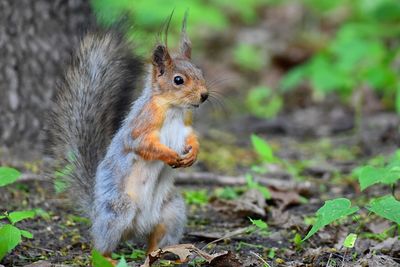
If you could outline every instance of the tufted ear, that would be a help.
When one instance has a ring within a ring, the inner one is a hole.
[[[152,62],[153,66],[157,69],[158,76],[162,76],[165,72],[166,68],[172,64],[172,59],[170,55],[166,46],[160,44],[160,45],[155,46],[157,47],[153,50],[152,58]]]
[[[189,59],[191,58],[191,42],[188,37],[187,34],[186,30],[187,24],[188,11],[186,11],[184,16],[184,20],[183,20],[181,33],[180,46],[180,51],[181,55]]]

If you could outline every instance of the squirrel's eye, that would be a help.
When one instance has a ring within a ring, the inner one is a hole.
[[[182,85],[184,82],[184,80],[181,76],[177,75],[179,76],[175,76],[174,79],[174,83],[177,85]]]

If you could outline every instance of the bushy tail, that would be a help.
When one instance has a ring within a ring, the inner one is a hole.
[[[59,166],[69,166],[66,176],[70,191],[71,199],[79,205],[88,215],[93,204],[94,184],[95,175],[97,166],[104,156],[113,135],[119,127],[122,120],[127,113],[133,99],[133,91],[141,75],[143,65],[139,58],[133,55],[132,46],[124,39],[123,35],[113,31],[90,33],[82,41],[80,47],[73,56],[71,63],[60,86],[50,121],[49,127],[55,156],[61,161]]]

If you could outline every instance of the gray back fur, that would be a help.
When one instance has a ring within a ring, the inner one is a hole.
[[[114,134],[120,126],[129,109],[134,97],[134,90],[142,74],[143,64],[140,59],[133,55],[132,46],[116,31],[98,32],[87,34],[79,48],[73,56],[69,67],[60,86],[50,121],[49,127],[53,143],[53,151],[56,157],[61,160],[60,166],[72,165],[72,172],[67,175],[71,197],[85,212],[89,212],[93,204],[94,188],[94,182],[97,166],[104,156]]]

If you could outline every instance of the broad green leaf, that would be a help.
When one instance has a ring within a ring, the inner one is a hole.
[[[22,236],[26,238],[30,238],[29,239],[33,238],[33,234],[28,231],[19,229]]]
[[[262,160],[266,162],[275,162],[276,160],[273,154],[272,148],[270,146],[266,141],[256,135],[252,134],[251,136],[251,140],[253,147]]]
[[[17,246],[21,241],[21,234],[19,229],[9,224],[4,224],[0,229],[0,262],[4,257],[4,256]]]
[[[93,249],[92,252],[92,263],[93,267],[113,267],[112,263],[109,261],[98,252],[97,250]]]
[[[262,230],[267,230],[268,228],[268,227],[267,223],[260,219],[254,220],[250,218],[249,219],[253,225],[254,225],[258,228]]]
[[[35,216],[35,212],[32,210],[28,211],[19,211],[11,212],[8,216],[9,219],[12,224],[16,224],[15,223],[28,218],[33,218]]]
[[[397,223],[398,224],[400,224],[400,201],[397,201],[393,196],[389,195],[376,199],[372,200],[367,207],[367,209],[373,212],[382,217]]]
[[[124,257],[122,257],[116,266],[117,267],[128,267],[128,265]]]
[[[0,167],[0,187],[10,184],[16,181],[21,175],[21,173],[17,170],[13,168],[5,167]]]
[[[394,184],[400,177],[400,170],[396,167],[395,166],[391,167],[387,166],[388,167],[379,167],[365,166],[360,169],[359,174],[359,181],[361,189],[362,190],[363,190],[374,184],[379,183],[390,184]]]
[[[350,234],[346,237],[344,241],[343,246],[347,248],[353,248],[357,239],[357,235],[353,233]]]
[[[306,236],[302,241],[306,240],[314,234],[320,229],[338,219],[345,217],[354,213],[360,209],[356,206],[351,208],[351,201],[345,198],[337,198],[337,199],[325,201],[325,203],[316,213],[317,217],[316,221],[312,228]]]

